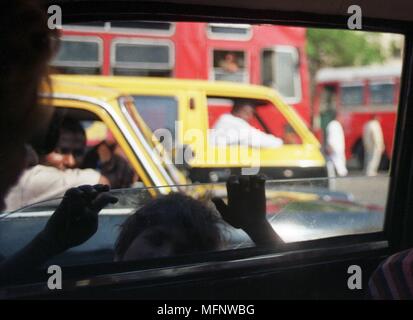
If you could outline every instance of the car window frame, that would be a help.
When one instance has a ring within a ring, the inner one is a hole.
[[[410,124],[413,120],[413,95],[413,44],[413,26],[408,22],[388,21],[384,24],[382,19],[366,18],[363,22],[363,31],[396,32],[405,36],[405,51],[403,61],[403,68],[399,96],[397,124],[394,141],[393,160],[390,171],[390,181],[388,199],[386,207],[384,231],[380,233],[373,240],[371,234],[359,236],[345,236],[342,243],[345,247],[352,240],[357,240],[362,245],[366,245],[367,249],[359,254],[367,256],[378,250],[371,247],[374,243],[385,241],[382,249],[391,252],[413,245],[413,197],[409,197],[413,191],[413,164],[411,160],[413,156],[413,128]],[[177,21],[190,17],[197,21],[215,21],[220,22],[229,21],[257,23],[268,22],[286,25],[313,27],[324,27],[345,29],[347,20],[338,16],[332,16],[317,14],[290,12],[279,12],[275,11],[263,12],[259,10],[237,9],[238,17],[234,19],[234,9],[220,11],[220,17],[215,17],[213,13],[216,9],[206,6],[187,5],[184,9],[174,10],[175,6],[171,4],[162,4],[158,7],[156,4],[148,8],[145,14],[152,13],[157,14],[157,19],[165,19]],[[293,260],[286,264],[289,269],[297,265],[297,261]],[[333,255],[332,259],[340,259],[340,252],[336,251]],[[302,258],[304,262],[312,261],[303,254]],[[326,239],[326,244],[334,243],[335,239]],[[350,254],[356,254],[357,250],[349,250]],[[249,257],[257,257],[257,254],[253,254]],[[118,270],[117,274],[122,274],[122,270]]]

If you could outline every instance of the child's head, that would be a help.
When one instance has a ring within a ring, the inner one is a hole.
[[[204,251],[210,251],[219,249],[222,242],[222,237],[219,225],[219,220],[214,211],[201,202],[183,194],[179,193],[171,193],[171,194],[152,200],[138,210],[123,223],[121,232],[117,240],[115,248],[115,260],[132,260],[171,256],[183,254],[187,254]]]

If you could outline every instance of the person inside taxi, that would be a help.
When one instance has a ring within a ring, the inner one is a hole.
[[[31,161],[27,168],[23,173],[17,183],[11,190],[5,199],[7,211],[12,211],[25,206],[50,199],[61,197],[70,188],[82,185],[89,184],[93,185],[97,184],[110,185],[109,180],[96,170],[88,169],[78,169],[77,166],[84,152],[85,144],[85,138],[78,124],[70,120],[64,120],[61,125],[59,137],[57,140],[57,144],[53,151],[46,154],[41,154],[42,150],[37,150],[37,154],[32,148],[29,152],[36,155],[38,159],[38,163]]]
[[[39,149],[39,163],[31,166],[27,168],[20,178],[16,186],[15,185],[6,198],[6,207],[9,212],[25,206],[42,201],[63,196],[66,190],[73,187],[88,184],[94,185],[99,184],[109,185],[113,188],[129,187],[132,183],[133,175],[133,171],[128,164],[126,160],[115,154],[105,154],[105,158],[98,153],[99,166],[92,166],[88,168],[84,165],[84,157],[86,149],[86,137],[85,130],[79,122],[70,118],[65,118],[61,123],[56,146],[53,151],[43,155]]]
[[[261,148],[277,148],[283,145],[283,140],[270,134],[265,133],[255,128],[248,123],[254,116],[255,109],[253,105],[247,101],[236,101],[230,113],[222,115],[217,121],[210,132],[209,138],[211,143],[217,145],[240,145]]]
[[[57,144],[54,151],[41,158],[40,164],[54,167],[65,172],[67,172],[85,175],[90,174],[90,181],[85,183],[95,184],[96,175],[99,174],[99,181],[96,183],[105,184],[109,184],[113,189],[130,187],[133,181],[134,173],[127,160],[117,153],[116,142],[103,141],[87,151],[86,143],[87,141],[85,130],[79,121],[66,117],[62,123]]]

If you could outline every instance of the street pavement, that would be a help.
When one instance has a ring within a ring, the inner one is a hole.
[[[342,177],[335,179],[335,190],[353,194],[355,202],[360,202],[364,204],[370,204],[378,205],[384,207],[386,203],[387,199],[388,190],[389,182],[389,175],[384,172],[380,172],[378,176],[372,177],[367,177],[363,175],[363,172],[359,171],[353,171],[346,177]]]

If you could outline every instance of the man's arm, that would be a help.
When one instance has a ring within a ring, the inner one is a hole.
[[[244,145],[248,145],[254,147],[273,148],[277,148],[283,145],[283,140],[274,136],[270,134],[267,134],[249,125],[249,127],[244,127],[240,133],[240,143]]]

